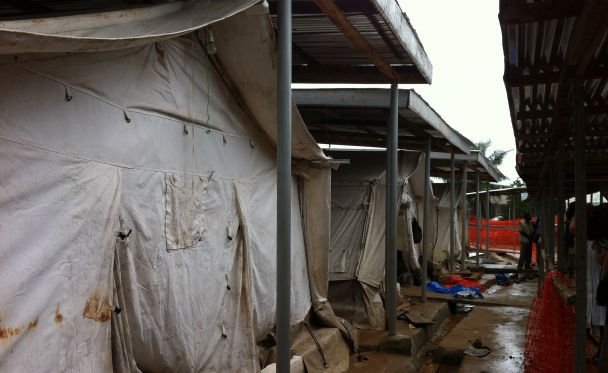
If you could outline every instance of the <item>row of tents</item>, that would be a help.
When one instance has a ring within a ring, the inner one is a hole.
[[[275,38],[267,4],[251,0],[177,2],[130,10],[0,22],[0,239],[0,371],[47,372],[256,372],[267,366],[276,314],[276,177],[277,107]],[[305,125],[294,100],[292,124],[292,213],[291,322],[294,345],[305,344],[310,323],[324,348],[327,368],[317,355],[300,352],[308,372],[347,370],[349,349],[356,344],[356,328],[384,328],[384,310],[380,296],[384,281],[384,226],[386,178],[384,151],[323,151]],[[399,247],[406,272],[420,268],[420,250],[411,237],[412,219],[423,220],[421,203],[424,192],[424,154],[418,151],[399,151]],[[449,187],[433,184],[431,217],[432,260],[442,264],[448,256]],[[344,303],[344,286],[358,287],[361,301],[346,316],[331,305]],[[333,159],[346,159],[351,162],[337,167]],[[462,208],[454,219],[462,220]]]

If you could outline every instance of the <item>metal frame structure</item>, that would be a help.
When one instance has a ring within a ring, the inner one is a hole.
[[[499,18],[502,30],[505,61],[504,78],[517,147],[517,171],[530,190],[530,199],[541,199],[543,221],[553,221],[552,208],[546,208],[546,200],[551,201],[557,195],[559,220],[558,229],[560,236],[563,228],[563,203],[566,198],[576,196],[577,211],[585,211],[586,195],[600,190],[608,178],[608,112],[606,83],[608,85],[608,44],[606,38],[608,27],[608,2],[600,0],[579,1],[571,0],[523,2],[508,0],[501,0]],[[576,281],[576,302],[575,373],[585,372],[585,331],[586,281]],[[576,278],[584,278],[586,271],[586,250],[577,250],[576,267]],[[577,214],[577,247],[585,247],[585,214]],[[557,193],[546,187],[555,177],[557,167]],[[558,236],[558,253],[563,249],[563,239]],[[553,246],[545,252],[553,260]],[[564,263],[558,259],[558,269],[564,269]]]
[[[387,193],[387,207],[385,253],[385,271],[387,284],[396,283],[396,248],[397,210],[395,204],[389,201],[397,201],[396,189],[396,170],[391,169],[397,165],[390,162],[394,154],[395,160],[397,149],[418,150],[426,152],[423,236],[423,264],[428,259],[429,198],[432,150],[453,153],[456,161],[459,156],[468,156],[473,143],[447,125],[439,115],[419,96],[413,90],[398,90],[394,84],[390,91],[385,89],[297,89],[293,91],[295,100],[301,115],[309,130],[317,142],[342,145],[383,147],[387,143],[387,184],[395,188]],[[396,287],[388,285],[386,289],[387,293],[387,312],[389,335],[396,335]],[[422,265],[423,283],[428,277],[426,265]],[[426,302],[426,287],[422,286],[422,299]]]
[[[277,285],[276,310],[277,362],[277,372],[290,372],[291,348],[290,324],[291,312],[290,308],[291,298],[291,160],[291,124],[292,112],[291,87],[292,81],[291,72],[291,32],[292,26],[291,7],[292,1],[281,1],[278,5],[278,28],[282,34],[282,38],[277,42],[278,58],[277,131]]]
[[[399,105],[401,98],[397,83],[431,83],[432,67],[413,28],[395,0],[363,0],[354,2],[349,0],[305,0],[294,2],[290,0],[270,0],[269,6],[279,43],[279,130],[289,122],[286,106],[291,106],[291,83],[391,83],[390,101],[386,95],[381,98],[384,115],[391,118],[383,121],[384,132],[376,146],[387,147],[387,183],[394,186],[387,189],[387,201],[396,199],[397,153],[400,143],[403,114]],[[289,372],[289,358],[290,338],[287,330],[289,317],[289,299],[277,300],[277,346],[281,346],[277,358],[277,372]],[[386,260],[391,264],[386,271],[387,280],[396,283],[396,232],[397,210],[388,206],[386,222]],[[284,165],[285,171],[279,167],[278,188],[286,188],[290,182],[291,158],[284,149],[292,144],[285,132],[278,138],[285,143],[278,145],[279,165]],[[389,335],[396,335],[396,287],[387,286],[387,304],[389,308]],[[280,260],[282,246],[277,245],[277,283],[291,284],[289,270],[284,271],[279,267],[291,265]],[[289,205],[289,198],[284,192],[278,191],[278,206]],[[459,151],[467,153],[471,142],[461,141]],[[425,133],[424,139],[430,144],[431,138],[440,136]],[[279,320],[286,320],[287,324],[282,325],[283,331],[279,333]],[[278,209],[279,222],[286,212]],[[286,244],[290,240],[278,238],[279,243]],[[281,285],[277,285],[277,292],[283,291]],[[285,72],[286,68],[291,71],[288,76]]]

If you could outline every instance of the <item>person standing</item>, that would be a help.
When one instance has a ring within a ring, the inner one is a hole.
[[[518,225],[518,231],[520,235],[520,257],[518,263],[518,269],[531,269],[532,250],[532,246],[533,236],[534,229],[530,221],[532,216],[528,213],[524,213],[524,219]]]
[[[575,203],[569,203],[566,213],[565,228],[565,254],[567,262],[569,278],[573,278],[575,274],[575,252],[574,248],[575,244],[574,234],[570,232],[570,226],[573,219],[575,215]]]

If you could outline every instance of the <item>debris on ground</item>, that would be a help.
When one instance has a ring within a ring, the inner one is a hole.
[[[473,310],[475,306],[473,305],[466,304],[462,303],[457,303],[455,309],[456,313],[465,313],[463,314],[469,313]]]
[[[472,299],[479,298],[484,299],[483,295],[479,292],[477,292],[472,289],[468,290],[466,290],[460,291],[455,294],[455,298],[460,299]]]
[[[496,274],[496,279],[498,284],[502,286],[508,286],[539,277],[538,274],[532,273],[534,274],[526,274],[518,275],[516,272],[511,274]]]
[[[485,346],[484,346],[481,340],[481,338],[477,337],[473,343],[468,347],[464,350],[464,354],[476,357],[482,357],[486,356],[491,353],[491,349]]]

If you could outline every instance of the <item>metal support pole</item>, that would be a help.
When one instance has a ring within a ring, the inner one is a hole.
[[[291,348],[290,331],[291,261],[291,142],[292,94],[291,90],[292,76],[292,25],[291,0],[279,0],[277,5],[278,9],[277,25],[278,29],[278,53],[277,114],[278,123],[277,134],[277,235],[276,328],[277,350],[277,372],[284,373],[290,371]]]
[[[486,198],[487,196],[486,203],[486,258],[490,260],[490,193],[489,191],[490,183],[488,180],[486,187]]]
[[[513,215],[512,213],[513,225],[513,229],[516,230],[517,230],[516,224],[515,205],[515,199],[518,195],[520,199],[521,198],[521,194],[513,194],[512,197],[512,207]],[[516,237],[515,240],[513,243],[513,249],[514,251],[517,244],[518,239]],[[519,236],[517,233],[516,236]]]
[[[455,267],[455,243],[456,239],[455,224],[456,203],[455,188],[455,154],[453,153],[451,154],[450,175],[451,179],[450,186],[450,263],[449,261],[450,269],[450,273],[454,275]]]
[[[545,251],[550,258],[554,264],[555,258],[555,222],[556,206],[555,202],[556,194],[555,169],[556,163],[553,161],[551,161],[550,168],[550,182],[548,186],[549,190],[549,197],[548,201],[549,205],[548,210],[548,215],[547,226],[549,235],[547,241],[547,247]]]
[[[430,228],[429,209],[430,173],[431,143],[431,139],[430,135],[427,139],[425,153],[425,167],[424,200],[423,232],[423,259],[421,264],[422,268],[421,300],[422,302],[426,302],[427,296],[427,289],[426,289],[428,278],[427,268],[429,244],[429,226]]]
[[[576,238],[575,242],[576,252],[576,279],[575,330],[575,373],[582,373],[586,372],[586,312],[587,292],[586,269],[587,261],[586,238],[586,171],[585,148],[585,124],[583,82],[583,77],[574,77],[572,83],[572,97],[574,132],[575,183],[576,223]]]
[[[541,244],[545,249],[545,253],[547,253],[546,245],[548,234],[548,228],[547,219],[548,215],[547,206],[547,180],[545,179],[541,188],[540,202],[539,211],[539,216],[541,219],[541,238],[542,242]],[[545,274],[544,271],[544,258],[542,258],[540,250],[538,250],[539,245],[536,245],[537,251],[536,250],[537,261],[537,265],[539,273],[538,284],[538,292],[540,293]]]
[[[462,234],[461,247],[461,270],[466,270],[466,252],[465,247],[467,235],[469,228],[469,221],[467,203],[466,195],[468,182],[467,181],[468,165],[466,162],[463,164],[462,195],[462,229],[461,236]]]
[[[390,109],[390,116],[387,131],[387,178],[386,187],[385,256],[386,296],[386,315],[388,322],[389,335],[393,336],[397,334],[397,296],[396,292],[397,274],[397,252],[396,248],[397,240],[397,220],[398,216],[397,203],[397,170],[398,146],[397,142],[398,136],[398,84],[391,84]]]
[[[567,268],[566,259],[565,234],[565,215],[564,205],[565,201],[564,181],[565,183],[564,167],[565,161],[564,159],[565,145],[563,140],[559,141],[558,148],[557,175],[558,173],[557,190],[558,188],[557,197],[557,213],[558,217],[557,238],[558,242],[557,249],[558,254],[557,257],[557,267],[559,272],[565,272]]]
[[[477,171],[476,176],[476,204],[475,208],[476,214],[476,266],[479,267],[480,265],[480,228],[481,222],[480,193],[479,195],[480,187],[480,171]]]

